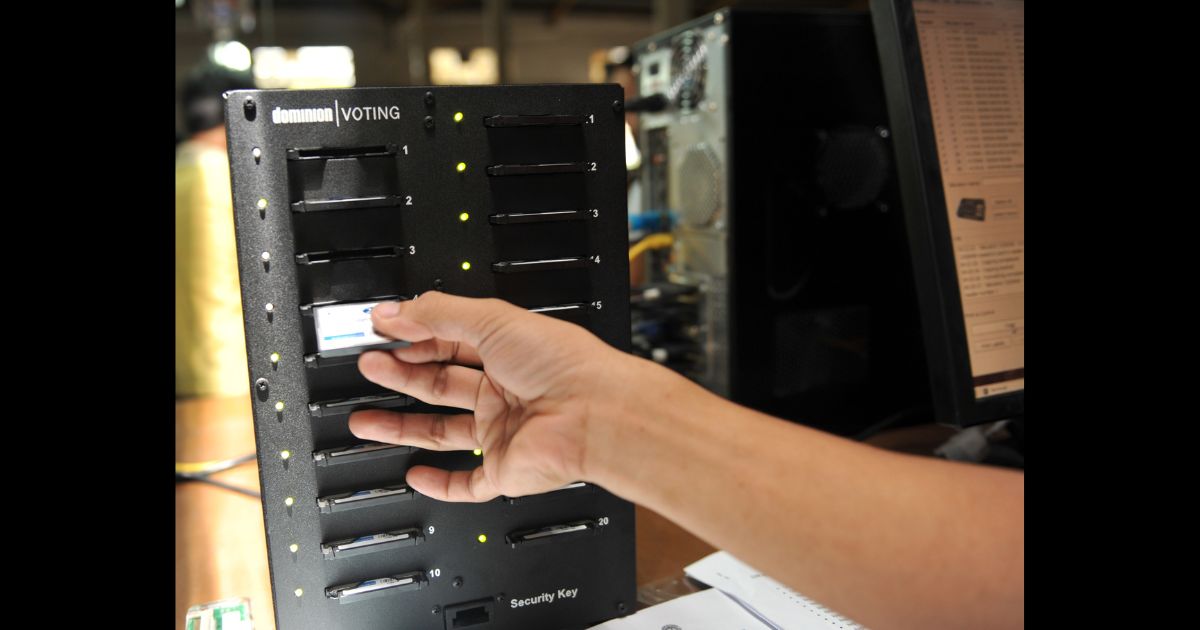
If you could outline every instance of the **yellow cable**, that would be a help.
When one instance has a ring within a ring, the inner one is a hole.
[[[652,249],[660,249],[669,247],[673,245],[673,235],[669,233],[657,233],[648,235],[634,245],[629,250],[629,259],[631,262],[646,251]]]

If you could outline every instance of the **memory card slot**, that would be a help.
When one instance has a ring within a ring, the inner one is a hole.
[[[552,269],[536,273],[494,273],[496,297],[526,309],[579,303],[591,301],[595,292],[593,274],[589,268]],[[563,313],[580,313],[569,309],[568,311],[552,311],[547,314]]]
[[[328,302],[348,302],[361,300],[361,296],[407,294],[408,277],[411,272],[407,258],[390,256],[381,258],[344,259],[335,264],[299,264],[295,267],[299,302],[317,304]],[[311,344],[305,347],[310,352],[318,350],[314,339],[307,339]]]
[[[385,145],[381,145],[354,147],[333,147],[295,148],[287,150],[287,159],[293,161],[368,158],[394,156],[398,153],[398,145],[389,143]]]
[[[327,514],[396,503],[413,499],[414,493],[406,484],[396,484],[383,487],[330,495],[317,498],[317,505],[321,513]]]
[[[326,597],[337,601],[341,604],[346,604],[398,593],[418,590],[426,586],[427,580],[423,571],[413,571],[405,573],[387,576],[379,578],[325,588]]]
[[[413,446],[379,443],[363,443],[353,445],[316,451],[312,454],[315,465],[323,467],[349,463],[356,463],[383,458],[409,454],[416,450]]]
[[[360,355],[364,352],[376,350],[387,350],[406,347],[412,344],[406,341],[395,341],[388,343],[361,347],[342,353],[329,355],[320,353],[307,354],[303,358],[305,367],[311,369],[317,369],[347,365],[356,363]]]
[[[532,308],[528,309],[531,313],[553,314],[582,311],[592,307],[586,303],[572,303],[570,304],[565,304]]]
[[[505,497],[504,501],[511,505],[523,505],[533,503],[538,503],[559,498],[570,496],[576,496],[580,494],[594,491],[595,487],[591,484],[584,482],[575,482],[547,492],[538,494],[518,497]]]
[[[492,270],[497,273],[516,273],[563,269],[573,269],[584,268],[594,264],[598,264],[598,256],[585,256],[583,257],[567,257],[537,260],[507,261],[501,261],[492,264]]]
[[[424,541],[423,533],[416,527],[407,529],[387,531],[373,534],[344,539],[322,544],[321,549],[325,560],[332,560],[391,550],[418,545]]]
[[[307,265],[342,262],[346,261],[385,258],[395,258],[408,251],[408,247],[398,246],[380,246],[376,247],[300,253],[295,256],[298,265]]]
[[[487,175],[494,176],[535,175],[573,173],[584,173],[596,170],[596,162],[564,162],[560,163],[528,164],[500,164],[488,166],[486,169]]]
[[[362,299],[329,301],[300,305],[299,310],[303,317],[301,329],[305,351],[304,360],[305,367],[315,369],[355,363],[362,353],[371,350],[384,350],[405,347],[411,344],[406,341],[383,338],[375,334],[369,320],[369,311],[376,305],[382,302],[412,299],[407,297],[393,294]],[[354,311],[355,317],[348,317],[346,310]]]
[[[306,200],[296,201],[291,204],[292,211],[299,213],[363,209],[390,207],[398,207],[405,203],[406,198],[398,195],[383,195],[355,198]]]
[[[325,402],[313,402],[308,405],[310,414],[314,417],[328,417],[346,415],[358,408],[367,408],[388,409],[409,406],[414,401],[411,397],[400,394],[383,394],[357,397]]]
[[[544,315],[586,327],[589,314],[594,310],[599,310],[592,304],[580,302],[579,303],[563,304],[550,306],[536,307],[528,309],[531,312]]]
[[[562,542],[579,538],[592,536],[599,533],[598,523],[591,519],[586,519],[531,529],[515,531],[506,535],[506,542],[514,549],[522,547],[544,544],[554,542]]]
[[[591,210],[560,210],[541,212],[511,213],[502,213],[489,215],[489,222],[495,225],[522,224],[584,220],[593,215]]]
[[[588,120],[588,116],[580,114],[557,114],[553,115],[495,115],[484,118],[484,126],[497,128],[508,127],[533,127],[556,126],[577,126],[585,124]]]
[[[339,300],[335,300],[309,303],[300,305],[299,309],[302,315],[309,318],[313,317],[314,313],[313,309],[328,306],[335,306],[363,302],[377,302],[407,300],[413,298],[394,294],[374,296],[359,299]]]

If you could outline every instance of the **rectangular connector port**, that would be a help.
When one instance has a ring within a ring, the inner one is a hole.
[[[348,261],[398,257],[403,253],[410,250],[408,246],[381,246],[375,247],[330,251],[308,252],[295,255],[297,264],[308,265],[332,263]]]
[[[383,195],[379,196],[333,199],[304,200],[293,202],[291,206],[292,211],[297,213],[318,212],[393,207],[398,207],[404,204],[405,198],[398,195]]]
[[[591,306],[586,303],[572,303],[570,304],[565,304],[541,307],[530,308],[528,312],[546,314],[585,310]]]
[[[595,172],[597,167],[596,162],[564,162],[562,163],[530,164],[500,164],[488,166],[485,171],[491,176],[536,175]]]
[[[321,513],[332,513],[411,500],[415,494],[407,485],[399,484],[380,488],[343,493],[317,498],[317,504]]]
[[[359,408],[372,408],[387,409],[408,406],[413,402],[413,398],[400,394],[383,394],[358,397],[333,401],[309,403],[309,412],[314,417],[326,417],[342,415],[346,415]]]
[[[567,257],[551,259],[518,261],[500,261],[492,264],[492,270],[497,273],[514,273],[551,270],[583,268],[598,263],[598,257]]]
[[[515,531],[506,535],[506,542],[513,548],[555,542],[560,542],[595,535],[599,533],[598,523],[591,519],[570,522],[524,530]]]
[[[584,220],[590,217],[598,216],[598,211],[581,209],[575,210],[559,210],[540,212],[510,213],[497,213],[489,216],[489,222],[495,225],[524,224]]]
[[[449,605],[444,607],[444,630],[451,630],[485,625],[491,622],[493,617],[493,601],[490,597],[470,602]]]
[[[484,118],[484,126],[493,128],[516,127],[572,126],[578,126],[589,122],[589,117],[581,114],[561,114],[559,115],[495,115]]]
[[[313,461],[319,466],[328,466],[346,463],[354,463],[386,457],[408,454],[416,449],[412,446],[377,443],[363,443],[349,446],[321,450],[313,453]]]
[[[594,486],[585,482],[574,482],[544,493],[529,495],[518,497],[505,497],[504,499],[508,504],[513,505],[535,503],[567,496],[573,496],[579,493],[588,492],[594,490]]]
[[[419,590],[425,586],[427,579],[422,571],[411,572],[330,587],[325,589],[326,596],[341,603],[352,603],[384,595]]]
[[[401,548],[420,544],[424,538],[420,530],[416,528],[390,531],[330,542],[321,545],[322,552],[325,559],[330,560]]]
[[[295,148],[287,150],[287,160],[292,161],[343,159],[351,159],[395,156],[398,152],[398,146],[394,143],[385,145],[354,147],[328,147],[306,148]]]

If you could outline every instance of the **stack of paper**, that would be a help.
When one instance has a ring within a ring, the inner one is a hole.
[[[643,610],[634,615],[594,626],[592,630],[701,630],[717,628],[724,630],[841,630],[861,629],[860,626],[762,574],[725,552],[716,552],[684,568],[687,575],[714,588],[684,596]]]
[[[836,629],[840,630],[857,629],[861,626],[773,580],[725,552],[716,552],[686,567],[684,572],[690,577],[713,587],[738,603],[767,626],[779,630],[810,629],[817,630]]]

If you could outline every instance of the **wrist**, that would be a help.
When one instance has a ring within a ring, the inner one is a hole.
[[[596,389],[591,397],[584,430],[585,447],[581,465],[584,480],[601,486],[627,499],[638,501],[637,492],[646,488],[637,481],[645,474],[651,473],[672,433],[688,430],[685,423],[703,415],[694,405],[703,405],[703,397],[709,393],[677,373],[653,362],[623,353],[614,353],[616,357],[605,365],[598,379],[605,385]]]

